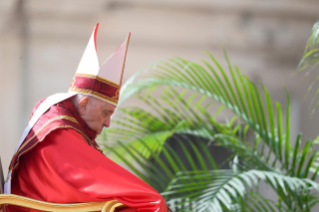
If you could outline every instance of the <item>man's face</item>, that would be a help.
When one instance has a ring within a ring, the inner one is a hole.
[[[117,107],[113,105],[96,98],[87,96],[81,99],[79,105],[79,112],[82,118],[91,129],[95,131],[99,134],[103,131],[103,127],[109,127],[110,125],[111,117],[113,114],[116,108]]]

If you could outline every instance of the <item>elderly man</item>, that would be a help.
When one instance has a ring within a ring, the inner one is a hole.
[[[126,40],[108,60],[100,68],[96,52],[96,39],[98,24],[93,33],[76,73],[68,93],[64,94],[56,94],[40,101],[34,108],[29,124],[23,134],[12,160],[5,186],[5,193],[11,193],[53,203],[95,202],[116,199],[129,207],[123,211],[158,212],[167,212],[167,206],[161,195],[147,184],[103,155],[95,140],[96,136],[102,132],[103,127],[109,127],[112,115],[116,108],[119,96],[119,92],[121,85],[130,33]],[[6,210],[10,212],[25,211],[33,211],[28,209],[10,206]]]

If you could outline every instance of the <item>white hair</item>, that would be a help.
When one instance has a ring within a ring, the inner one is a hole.
[[[72,98],[72,101],[76,108],[78,109],[79,104],[83,98],[89,98],[91,104],[96,104],[97,100],[96,102],[97,99],[89,95],[85,94],[78,94]]]

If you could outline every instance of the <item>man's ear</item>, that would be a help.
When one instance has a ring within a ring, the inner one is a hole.
[[[86,113],[89,102],[90,101],[88,97],[85,97],[81,99],[79,103],[79,112],[81,116],[84,116]]]

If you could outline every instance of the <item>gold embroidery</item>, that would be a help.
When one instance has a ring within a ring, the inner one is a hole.
[[[103,153],[103,151],[100,147],[96,146],[96,149],[102,153]]]
[[[71,86],[72,88],[76,88],[75,84],[76,80],[76,77],[74,77],[72,81]]]
[[[115,97],[113,98],[118,99],[119,97],[119,91],[121,90],[117,89],[115,95]]]
[[[45,127],[52,122],[59,119],[65,119],[73,122],[78,124],[77,120],[74,118],[69,116],[63,115],[59,115],[61,116],[57,116],[47,121],[44,125],[40,127],[36,133],[22,145],[19,149],[21,149],[25,147],[42,129],[43,131],[44,126]]]
[[[45,139],[46,136],[53,131],[57,129],[64,128],[70,128],[75,130],[80,133],[80,134],[91,142],[89,145],[94,148],[92,144],[94,142],[91,140],[81,131],[72,126],[68,125],[61,125],[63,126],[58,126],[54,128],[49,131],[43,136],[42,140]],[[40,140],[36,142],[35,141],[34,145],[33,145],[23,152],[24,153],[26,153],[34,147]],[[15,169],[19,163],[19,162],[9,171],[9,172]],[[19,157],[15,159],[18,161],[19,161],[21,155],[19,155]],[[30,140],[29,138],[28,143]],[[37,134],[39,132],[38,130]],[[18,153],[17,151],[16,155]],[[71,116],[70,118],[72,118]]]
[[[13,205],[22,207],[30,209],[34,209],[38,211],[94,211],[111,212],[118,211],[115,209],[124,207],[126,206],[116,200],[112,200],[101,202],[93,202],[79,203],[63,204],[51,203],[25,197],[17,195],[11,194],[1,194],[0,197],[0,205]]]
[[[75,76],[76,78],[76,76],[89,78],[94,79],[96,79],[97,75],[90,74],[80,73],[76,73]]]
[[[78,92],[78,93],[91,94],[103,99],[111,102],[117,105],[118,102],[119,90],[118,88],[114,97],[109,97],[98,92],[92,90],[86,89],[82,89],[78,88],[74,89],[70,88],[69,91]]]
[[[99,76],[95,75],[80,73],[76,73],[75,76],[88,78],[93,79],[95,79],[101,82],[112,86],[116,88],[119,88],[120,86],[119,84],[112,81]]]
[[[101,82],[112,86],[116,88],[119,88],[120,86],[120,85],[114,82],[107,79],[103,78],[99,76],[97,76],[97,80]]]

